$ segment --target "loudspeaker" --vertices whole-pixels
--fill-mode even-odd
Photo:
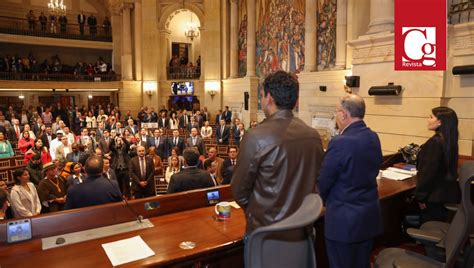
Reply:
[[[402,89],[402,86],[398,85],[394,85],[393,83],[389,83],[388,85],[384,86],[374,86],[369,88],[368,94],[371,95],[399,95]]]
[[[461,75],[470,74],[474,74],[474,65],[464,65],[462,66],[457,66],[453,67],[452,71],[453,75]]]
[[[325,86],[319,86],[319,90],[323,92],[326,92],[327,91],[327,87]]]
[[[244,92],[244,110],[248,111],[249,109],[249,92]]]
[[[360,85],[360,76],[345,76],[346,82],[346,86],[353,88],[358,88]]]

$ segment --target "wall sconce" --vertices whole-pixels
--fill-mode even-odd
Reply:
[[[393,85],[395,84],[391,82],[387,84],[389,85],[383,86],[374,86],[369,88],[368,94],[371,95],[399,95],[402,89],[402,86],[400,85]]]
[[[89,100],[93,99],[93,95],[91,94],[89,94],[88,97]]]
[[[22,92],[21,94],[20,92],[19,99],[23,100],[25,97]]]
[[[150,97],[152,96],[153,92],[156,92],[157,90],[157,81],[144,81],[143,84],[143,89],[145,93],[146,94]]]
[[[215,95],[217,95],[218,92],[220,88],[220,82],[218,81],[206,81],[205,84],[205,89],[207,93],[211,96],[211,99],[213,99]]]
[[[454,66],[452,70],[453,75],[461,75],[474,74],[474,65],[463,65],[461,66]]]

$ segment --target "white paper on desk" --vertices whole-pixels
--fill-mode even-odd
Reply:
[[[140,236],[136,236],[131,238],[108,243],[102,245],[107,255],[113,266],[115,266],[134,261],[142,259],[155,255],[154,251],[146,244]]]
[[[382,173],[382,177],[385,178],[395,180],[404,180],[412,177],[412,175],[408,174],[399,173],[391,170],[384,170]]]
[[[415,175],[417,174],[417,170],[406,170],[398,168],[392,167],[388,167],[387,170],[393,171],[399,173],[410,175],[414,176]]]
[[[239,209],[240,207],[235,201],[231,201],[230,203],[229,201],[229,205],[235,208],[235,209]]]

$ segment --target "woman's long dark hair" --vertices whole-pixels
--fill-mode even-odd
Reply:
[[[450,108],[446,107],[437,107],[432,109],[433,114],[442,124],[436,129],[436,133],[442,138],[444,149],[445,156],[445,160],[447,165],[448,172],[452,175],[457,176],[458,156],[458,150],[459,152],[458,143],[459,134],[458,129],[458,118],[455,111]]]

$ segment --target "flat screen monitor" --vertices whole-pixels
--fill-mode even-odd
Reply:
[[[171,94],[174,95],[193,95],[194,93],[194,82],[188,81],[184,81],[186,82],[171,82]]]

